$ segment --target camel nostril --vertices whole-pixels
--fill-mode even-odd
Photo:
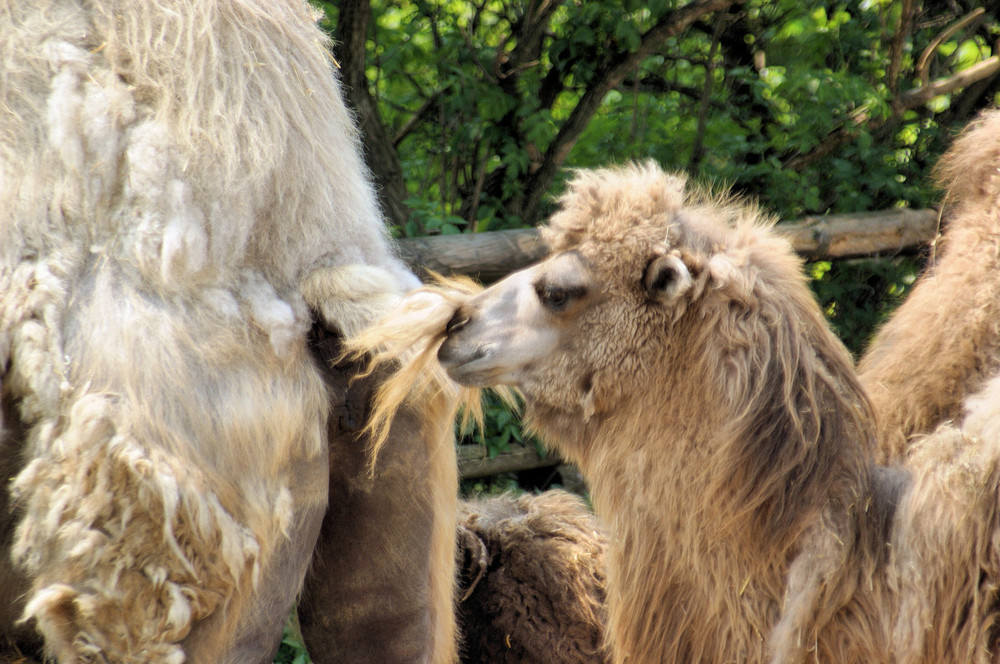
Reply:
[[[461,310],[458,310],[449,321],[446,326],[446,334],[450,335],[462,329],[468,324],[470,317]]]

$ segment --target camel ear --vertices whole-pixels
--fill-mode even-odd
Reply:
[[[643,278],[643,285],[649,298],[665,302],[672,301],[692,287],[693,281],[689,269],[676,253],[666,253],[653,259],[646,268]]]
[[[751,300],[753,286],[746,273],[746,269],[739,266],[745,262],[745,257],[735,257],[725,254],[716,254],[709,261],[707,266],[711,284],[718,290],[722,292],[734,301],[746,304]]]

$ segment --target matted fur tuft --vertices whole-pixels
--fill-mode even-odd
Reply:
[[[434,283],[410,292],[383,318],[345,341],[345,356],[354,358],[369,357],[365,376],[385,366],[394,369],[378,387],[366,427],[371,439],[371,465],[375,463],[379,449],[386,440],[393,417],[404,402],[426,400],[441,392],[453,394],[454,409],[462,411],[462,426],[471,420],[482,426],[483,419],[481,389],[459,387],[447,377],[437,360],[436,354],[446,335],[447,324],[455,314],[459,305],[470,296],[482,290],[482,286],[467,278],[433,275]],[[497,393],[512,407],[516,402],[516,397],[510,390],[498,388]]]

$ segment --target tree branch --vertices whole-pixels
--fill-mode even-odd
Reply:
[[[910,35],[914,11],[913,0],[903,0],[899,23],[891,41],[890,52],[890,61],[887,76],[889,89],[894,101],[897,97],[903,50],[906,39]]]
[[[426,100],[418,110],[413,114],[393,137],[393,144],[394,148],[398,148],[399,144],[403,141],[416,126],[435,110],[441,97],[448,90],[448,86],[438,90]]]
[[[994,76],[1000,71],[1000,56],[993,56],[951,76],[903,93],[899,98],[899,112],[920,106],[936,96],[947,94]],[[784,163],[784,168],[801,171],[855,138],[860,131],[866,127],[870,130],[878,129],[886,123],[882,120],[870,120],[868,113],[856,113],[847,124],[834,132],[818,145],[807,153],[793,157]]]
[[[547,149],[539,167],[530,175],[525,198],[520,213],[521,218],[530,221],[534,219],[549,184],[609,91],[615,88],[648,57],[654,53],[666,40],[683,32],[693,23],[708,14],[726,9],[741,0],[696,0],[685,6],[668,13],[654,26],[643,35],[639,46],[634,52],[620,53],[609,65],[595,76]]]
[[[904,108],[912,108],[928,101],[937,96],[947,94],[976,82],[986,79],[996,74],[1000,69],[1000,56],[992,56],[947,78],[941,79],[927,85],[918,87],[903,94],[901,98]]]
[[[980,7],[970,13],[949,26],[934,38],[923,51],[917,63],[918,78],[920,82],[919,88],[926,88],[929,84],[929,66],[932,57],[940,45],[958,31],[966,27],[985,13],[984,9]]]
[[[837,259],[881,255],[895,255],[916,250],[934,240],[939,232],[940,214],[934,209],[896,209],[860,213],[808,217],[792,222],[778,224],[774,230],[789,240],[796,252],[809,259]],[[429,271],[445,274],[465,274],[489,283],[542,258],[547,250],[534,228],[400,239],[398,244],[402,258],[419,274],[426,276]]]
[[[720,45],[720,38],[727,19],[725,14],[720,13],[716,20],[708,57],[705,67],[705,79],[699,102],[699,107],[695,137],[687,167],[687,172],[693,172],[700,164],[704,151],[703,144],[706,128],[716,65],[716,58]]]
[[[513,27],[512,32],[516,39],[515,47],[509,55],[507,64],[510,69],[522,68],[525,62],[535,62],[540,59],[542,43],[548,29],[549,23],[553,15],[562,3],[562,0],[532,0],[524,13]]]

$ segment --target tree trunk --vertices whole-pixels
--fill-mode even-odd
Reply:
[[[393,137],[383,123],[375,101],[370,93],[365,72],[365,46],[371,15],[370,0],[341,0],[338,4],[339,11],[335,36],[334,52],[339,65],[347,103],[357,114],[361,131],[366,161],[373,174],[381,207],[389,222],[398,225],[403,225],[409,216],[409,210],[405,204],[408,194],[399,157],[394,145]]]

